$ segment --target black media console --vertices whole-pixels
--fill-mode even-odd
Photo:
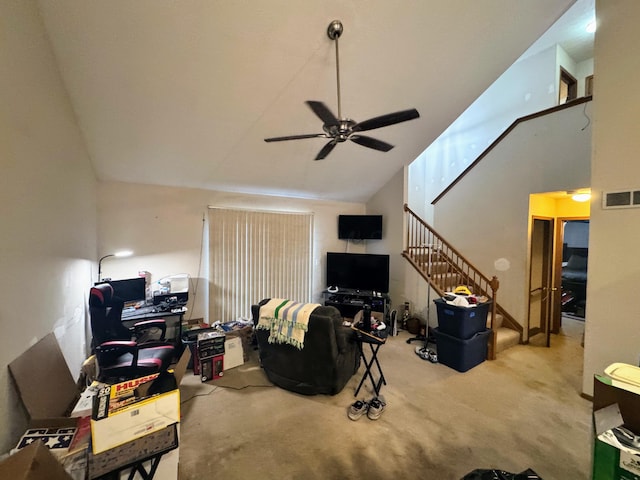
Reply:
[[[332,292],[325,290],[322,292],[325,306],[333,306],[337,308],[343,317],[353,318],[357,312],[361,310],[365,304],[370,305],[371,310],[384,313],[385,319],[388,318],[389,312],[390,298],[387,293],[375,292],[368,290],[340,289],[336,292]]]

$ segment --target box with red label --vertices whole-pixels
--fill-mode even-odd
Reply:
[[[97,454],[118,446],[148,434],[155,432],[180,421],[180,400],[179,387],[190,357],[190,349],[185,349],[178,363],[173,370],[163,374],[147,376],[111,385],[101,387],[94,399],[94,407],[91,423],[92,454]],[[169,389],[162,387],[169,384]]]
[[[224,355],[217,355],[201,360],[200,361],[200,365],[201,381],[204,382],[222,377],[224,370]]]

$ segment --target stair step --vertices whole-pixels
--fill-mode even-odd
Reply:
[[[436,274],[432,277],[435,283],[441,287],[445,291],[452,291],[459,285],[460,279],[459,275],[455,273],[443,273],[441,274]]]
[[[496,353],[498,353],[519,344],[520,338],[520,334],[515,330],[509,328],[503,327],[495,329],[496,335]]]
[[[417,263],[425,263],[430,261],[433,262],[437,262],[441,260],[441,254],[438,252],[432,251],[434,252],[427,253],[423,253],[413,254],[412,257]]]
[[[495,329],[501,328],[503,321],[504,318],[502,314],[498,313],[496,313],[496,318],[493,327]],[[487,315],[487,317],[486,328],[492,328],[491,323],[492,313],[490,309]]]
[[[449,269],[449,264],[446,262],[432,262],[430,263],[426,262],[422,264],[422,269],[430,275],[443,274],[448,273]]]

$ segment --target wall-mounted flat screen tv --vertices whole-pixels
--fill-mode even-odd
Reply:
[[[366,290],[381,292],[386,293],[389,291],[389,255],[373,254],[364,254],[327,252],[326,276],[327,286],[336,287],[343,289]]]
[[[338,215],[338,239],[345,239],[358,240],[369,239],[382,239],[382,215]]]

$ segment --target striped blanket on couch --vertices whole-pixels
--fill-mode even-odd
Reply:
[[[313,303],[301,303],[283,299],[271,299],[264,305],[260,307],[259,319],[256,328],[271,331],[268,339],[269,343],[283,343],[291,345],[301,350],[304,346],[304,341],[305,335],[308,329],[308,324],[311,313],[321,304]]]

